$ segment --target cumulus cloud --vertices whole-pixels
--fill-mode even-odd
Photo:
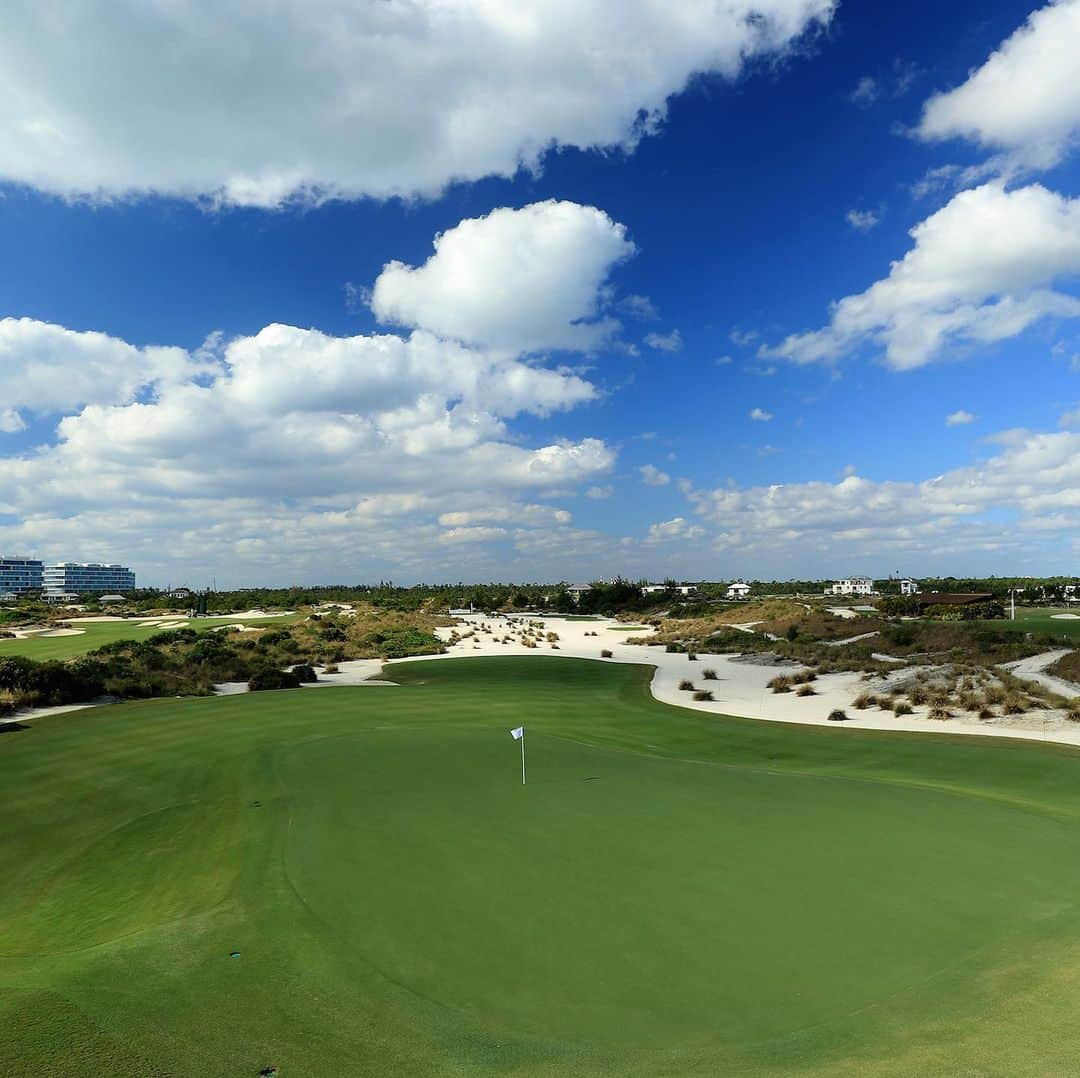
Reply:
[[[973,414],[965,410],[961,409],[948,415],[945,420],[946,426],[958,426],[971,424],[976,418]]]
[[[671,477],[651,464],[646,464],[639,469],[644,484],[650,486],[664,486],[670,484]]]
[[[834,304],[829,324],[821,330],[792,335],[775,348],[763,348],[762,354],[785,357],[799,363],[832,361],[867,344],[883,348],[886,363],[897,370],[914,369],[932,361],[952,345],[991,342],[1015,336],[1037,321],[1048,317],[1071,318],[1080,316],[1080,299],[1047,286],[1080,273],[1080,199],[1068,199],[1036,184],[1009,191],[994,183],[958,193],[947,205],[910,230],[915,245],[901,260],[893,263],[889,275],[859,294],[848,296]]]
[[[699,72],[735,79],[754,58],[781,54],[808,30],[828,24],[835,0],[738,0],[660,5],[649,0],[601,0],[579,5],[524,0],[508,6],[478,0],[343,4],[338,0],[278,0],[274,3],[146,3],[142,0],[87,0],[62,14],[39,0],[9,0],[0,37],[0,178],[65,196],[122,197],[149,192],[270,208],[296,198],[434,195],[451,182],[538,168],[553,146],[632,148],[663,122],[668,100]]]
[[[699,538],[705,533],[705,529],[699,525],[692,524],[682,517],[677,517],[671,520],[650,525],[645,543],[652,544],[680,539],[685,540],[694,540]]]
[[[873,229],[879,222],[879,217],[872,211],[862,211],[855,209],[847,211],[845,218],[850,227],[860,232],[867,232]]]
[[[1075,143],[1080,132],[1080,81],[1077,77],[1077,58],[1080,54],[1080,0],[1060,0],[1032,13],[1027,22],[1005,41],[961,86],[928,99],[916,133],[925,140],[964,138],[1005,154],[1004,167],[1048,168],[1058,163]]]
[[[773,420],[773,414],[766,411],[759,407],[754,407],[749,414],[749,418],[754,421],[763,422],[767,422]]]
[[[64,327],[27,318],[0,318],[0,397],[10,430],[21,429],[16,409],[44,415],[68,411],[85,404],[123,403],[134,399],[141,391],[155,391],[163,385],[177,384],[213,368],[213,359],[206,354],[192,355],[178,347],[136,347],[120,339],[98,332],[77,332]]]
[[[141,565],[203,565],[213,557],[264,580],[275,568],[324,579],[328,566],[344,566],[357,545],[357,574],[376,566],[410,566],[418,579],[445,564],[435,552],[446,546],[477,547],[477,571],[481,572],[483,541],[533,529],[564,528],[572,519],[568,510],[534,501],[599,480],[614,463],[614,453],[600,439],[558,440],[529,447],[509,424],[524,413],[544,418],[592,399],[596,390],[578,375],[476,350],[427,334],[335,337],[310,329],[275,324],[221,346],[211,373],[189,356],[188,377],[158,381],[153,394],[131,399],[125,382],[102,402],[77,405],[57,423],[54,443],[0,459],[0,504],[18,523],[0,525],[0,544],[56,555],[76,549],[84,557],[123,557]],[[56,408],[56,400],[32,398],[35,407]]]
[[[814,482],[741,488],[729,485],[707,490],[686,490],[700,520],[713,526],[711,540],[717,551],[753,552],[761,563],[797,557],[806,570],[835,574],[840,557],[941,557],[954,554],[966,565],[979,553],[1006,549],[1030,557],[1035,543],[1073,535],[1080,524],[1080,432],[1039,433],[1015,431],[997,455],[977,465],[953,470],[921,482],[873,481],[852,474],[837,482]],[[1014,515],[1007,526],[995,523],[987,514],[1004,508]]]
[[[635,253],[623,227],[595,207],[551,200],[517,209],[499,208],[484,217],[464,220],[434,240],[435,253],[419,268],[392,261],[383,268],[372,290],[371,307],[380,322],[420,328],[473,345],[521,354],[553,349],[588,351],[605,343],[620,326],[614,318],[600,316],[605,282],[612,267]]]
[[[0,409],[0,433],[14,433],[26,429],[25,421],[17,410],[9,408]]]
[[[681,350],[683,343],[681,333],[677,328],[667,334],[651,333],[645,336],[644,343],[651,349],[675,354]]]

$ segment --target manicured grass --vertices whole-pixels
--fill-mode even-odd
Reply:
[[[57,637],[33,637],[22,639],[0,639],[0,658],[9,655],[21,655],[37,660],[64,660],[76,657],[118,640],[149,639],[157,633],[165,630],[141,625],[139,621],[131,619],[117,622],[74,623],[73,627],[85,630],[81,635]],[[221,617],[189,619],[180,616],[161,620],[182,621],[189,627],[201,632],[227,624],[260,625],[268,628],[286,625],[297,620],[299,615],[286,615],[279,617],[249,618]]]
[[[1072,613],[1080,615],[1080,609],[1075,605],[1071,608],[1017,608],[1015,621],[1009,621],[1010,626],[1027,632],[1047,633],[1059,638],[1064,646],[1080,646],[1080,619],[1065,619],[1052,617],[1056,614]]]
[[[4,824],[0,845],[0,1075],[254,1075],[271,1064],[289,1075],[764,1075],[1073,1074],[1080,1038],[1071,1019],[1080,970],[1080,753],[1050,746],[786,726],[707,717],[656,703],[647,695],[648,669],[550,657],[423,661],[391,668],[400,686],[308,690],[212,699],[152,700],[43,720],[0,737]],[[507,730],[525,722],[530,785],[521,787],[518,750]]]

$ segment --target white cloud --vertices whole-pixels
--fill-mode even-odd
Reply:
[[[911,230],[914,246],[902,259],[893,263],[889,275],[862,293],[844,298],[834,304],[829,325],[820,330],[789,336],[779,347],[762,349],[763,354],[786,357],[799,363],[834,360],[868,343],[883,347],[886,362],[898,371],[924,366],[952,345],[991,342],[1014,336],[1044,317],[1080,317],[1080,300],[1063,292],[1048,290],[1049,284],[1080,274],[1080,199],[1070,199],[1034,185],[1008,191],[995,183],[958,193],[947,205]]]
[[[770,413],[759,407],[754,407],[749,413],[749,418],[754,421],[762,422],[766,422],[770,421],[774,418],[772,413]]]
[[[643,483],[649,486],[664,486],[670,484],[671,477],[651,464],[646,464],[639,469]]]
[[[587,489],[585,493],[586,497],[592,500],[605,500],[611,498],[614,493],[614,487],[610,485],[594,486]]]
[[[739,347],[748,347],[759,337],[759,333],[754,330],[745,331],[735,328],[730,331],[729,338],[733,344]]]
[[[688,490],[688,496],[701,520],[714,526],[710,537],[718,552],[737,550],[761,564],[787,565],[795,558],[804,571],[835,572],[840,559],[905,556],[922,559],[954,557],[958,565],[971,566],[972,559],[986,552],[1009,551],[1011,558],[1031,558],[1035,543],[1071,537],[1080,525],[1080,433],[1039,433],[1015,431],[997,455],[974,466],[957,469],[921,482],[870,480],[853,475],[836,482],[815,482],[742,488],[728,485],[709,490]],[[1008,524],[995,523],[986,514],[1003,509],[1012,512]]]
[[[323,579],[338,571],[367,579],[380,566],[406,568],[417,578],[462,572],[470,565],[483,576],[492,556],[484,542],[535,530],[563,529],[572,519],[567,510],[530,500],[598,481],[614,464],[614,453],[599,439],[553,440],[530,447],[509,426],[518,414],[546,416],[591,400],[596,390],[578,375],[475,350],[427,334],[333,337],[310,329],[273,325],[224,345],[211,373],[188,356],[188,377],[159,382],[153,395],[130,401],[126,382],[112,392],[113,401],[76,406],[57,425],[55,442],[0,459],[0,504],[18,523],[0,525],[0,545],[37,550],[47,556],[119,557],[163,574],[229,566],[236,579],[267,580],[280,571],[293,579]],[[468,547],[470,561],[437,553],[447,547]],[[34,406],[55,409],[57,400],[34,400]]]
[[[874,104],[880,95],[880,90],[876,80],[869,76],[863,76],[859,81],[850,95],[850,101],[862,108],[867,108]]]
[[[653,349],[670,353],[678,353],[684,344],[679,329],[675,329],[667,334],[651,333],[645,336],[644,344]]]
[[[1059,419],[1059,426],[1065,428],[1080,427],[1080,404],[1077,407],[1062,414]]]
[[[659,316],[659,312],[653,302],[648,296],[633,294],[624,297],[618,304],[620,310],[633,317],[643,320],[656,320]]]
[[[714,360],[715,365],[720,366],[726,366],[732,364],[734,361],[732,356],[726,354],[718,357]]]
[[[0,178],[66,196],[120,197],[149,192],[267,207],[298,198],[435,195],[450,182],[536,169],[553,146],[630,149],[663,122],[668,100],[699,72],[735,79],[753,59],[784,53],[803,33],[830,21],[834,0],[740,0],[660,4],[647,0],[595,0],[586,4],[525,0],[509,5],[479,0],[405,0],[393,3],[343,3],[339,0],[278,0],[274,3],[146,2],[142,0],[88,0],[62,13],[38,0],[8,0],[0,42]]]
[[[56,325],[27,318],[0,318],[0,398],[8,415],[18,409],[40,414],[67,412],[81,405],[131,402],[141,391],[157,391],[161,386],[176,384],[213,368],[213,361],[207,356],[192,355],[177,347],[137,347],[101,332],[78,332]]]
[[[381,322],[421,328],[474,345],[520,354],[553,349],[590,350],[604,344],[620,326],[615,319],[600,315],[605,282],[612,267],[632,255],[635,247],[626,237],[625,228],[596,208],[551,200],[518,209],[498,208],[484,217],[465,220],[434,239],[435,253],[419,268],[396,261],[386,264],[375,283],[370,306]]]
[[[0,409],[0,433],[15,433],[26,429],[25,421],[17,410],[9,408]]]
[[[879,217],[872,211],[861,211],[856,209],[852,209],[847,212],[845,219],[850,226],[857,231],[865,233],[873,229],[879,222]]]
[[[694,540],[699,538],[705,533],[705,529],[699,525],[690,524],[684,517],[677,517],[668,521],[654,524],[650,526],[645,541],[647,545],[679,539],[684,540]]]
[[[917,133],[927,141],[958,137],[971,140],[982,146],[1002,151],[1007,157],[1006,166],[1046,168],[1056,164],[1075,143],[1080,130],[1080,81],[1077,77],[1077,58],[1080,54],[1080,0],[1060,0],[1032,13],[1026,24],[1017,30],[959,88],[932,96],[925,105]]]
[[[945,420],[946,426],[954,426],[967,425],[973,423],[977,417],[965,410],[961,409],[948,415]]]

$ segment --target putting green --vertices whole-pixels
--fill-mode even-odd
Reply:
[[[287,1075],[540,1075],[1069,1073],[1080,1043],[1068,1020],[1080,970],[1080,754],[1050,747],[714,720],[651,701],[644,669],[546,657],[421,662],[393,668],[403,687],[308,690],[209,700],[153,701],[50,719],[0,738],[6,828],[0,843],[0,1074],[11,1075],[255,1074],[268,1065]],[[523,789],[510,725],[526,722],[530,784]]]

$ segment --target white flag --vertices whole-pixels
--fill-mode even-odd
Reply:
[[[512,737],[516,740],[523,738],[524,732],[523,726],[520,726],[510,731]]]

